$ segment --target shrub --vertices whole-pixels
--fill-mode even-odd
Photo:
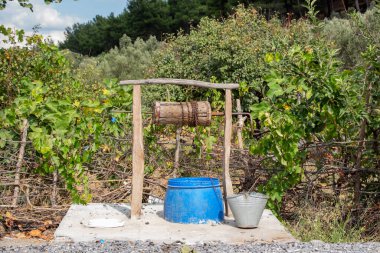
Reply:
[[[160,76],[206,80],[216,80],[224,82],[237,82],[241,83],[239,95],[243,97],[244,110],[250,110],[256,122],[256,131],[264,133],[262,138],[250,140],[252,152],[261,156],[274,155],[271,166],[281,168],[281,172],[272,176],[265,186],[259,188],[270,195],[269,206],[277,212],[284,192],[295,185],[300,180],[302,173],[301,165],[303,153],[298,150],[301,140],[310,139],[312,135],[326,130],[330,135],[336,128],[336,119],[339,114],[339,108],[344,106],[345,98],[342,93],[346,78],[341,74],[339,62],[336,58],[336,51],[330,49],[327,42],[317,37],[314,31],[316,27],[304,20],[294,21],[284,28],[277,18],[268,21],[253,9],[239,7],[233,16],[221,22],[209,19],[203,19],[198,28],[191,31],[189,35],[181,35],[168,41],[155,60],[155,73]],[[224,97],[215,95],[215,91],[191,92],[193,97],[204,98],[215,101]]]
[[[273,18],[269,22],[252,8],[246,9],[239,7],[233,15],[221,22],[207,18],[202,19],[197,29],[192,29],[189,35],[181,34],[168,40],[163,48],[154,59],[154,72],[156,76],[192,79],[208,81],[213,80],[221,82],[229,82],[246,83],[241,87],[244,91],[243,104],[248,110],[248,105],[259,101],[263,96],[263,90],[264,77],[270,71],[270,67],[265,61],[265,55],[269,52],[276,52],[281,54],[287,51],[294,44],[304,45],[314,37],[306,22],[293,22],[288,28],[284,28],[280,20]],[[194,96],[210,98],[208,93],[192,92]]]
[[[145,41],[139,38],[132,43],[132,39],[125,35],[120,39],[119,46],[112,49],[108,52],[98,57],[100,74],[105,78],[117,78],[118,80],[129,79],[139,79],[143,78],[152,60],[152,54],[160,47],[160,43],[153,37],[151,37]]]
[[[116,47],[105,53],[96,57],[83,56],[66,50],[64,52],[65,57],[68,58],[73,67],[72,66],[76,78],[82,83],[88,86],[98,86],[102,84],[103,80],[110,79],[124,80],[129,79],[141,79],[148,75],[149,76],[152,59],[155,52],[161,47],[162,43],[157,41],[154,37],[150,37],[147,41],[137,38],[134,43],[128,36],[124,35],[120,40],[119,47]],[[158,86],[160,87],[150,87],[143,87],[143,104],[146,110],[152,105],[153,101],[168,97],[176,92],[168,92],[168,89],[172,90],[173,88]]]
[[[375,6],[363,14],[357,13],[353,13],[345,19],[334,18],[330,20],[325,21],[323,28],[322,35],[336,44],[336,47],[340,49],[340,56],[347,67],[351,68],[358,64],[364,63],[361,53],[365,51],[368,46],[375,44],[380,45],[380,12],[379,7]]]
[[[0,148],[5,148],[8,141],[20,140],[21,123],[27,121],[29,125],[28,138],[32,143],[36,156],[36,166],[35,171],[42,174],[48,174],[58,171],[72,195],[74,202],[85,202],[89,200],[89,192],[85,189],[82,193],[77,190],[77,185],[82,184],[87,185],[86,170],[86,165],[102,143],[101,133],[111,133],[117,136],[122,130],[106,115],[114,108],[128,109],[132,99],[129,88],[121,88],[115,80],[95,85],[84,85],[75,78],[70,68],[70,64],[54,45],[43,42],[41,36],[35,35],[24,39],[28,42],[25,46],[14,46],[0,49],[0,85],[2,101],[0,109]],[[17,34],[20,41],[24,38],[21,32],[0,27],[2,34],[12,42]],[[125,117],[115,116],[121,125],[127,125]]]

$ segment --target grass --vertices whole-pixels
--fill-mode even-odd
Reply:
[[[314,207],[309,205],[305,205],[297,211],[295,220],[286,224],[291,233],[299,240],[307,242],[313,240],[320,240],[324,242],[334,243],[345,242],[355,242],[370,241],[372,238],[364,238],[363,234],[366,228],[353,224],[353,220],[351,214],[345,214],[340,206],[324,208],[320,207]]]

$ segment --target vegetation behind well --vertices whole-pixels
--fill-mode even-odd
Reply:
[[[118,80],[158,77],[191,79],[216,82],[237,82],[241,88],[233,94],[234,101],[240,99],[243,111],[250,114],[243,128],[243,149],[234,135],[231,158],[231,170],[235,192],[246,191],[251,188],[269,195],[268,207],[287,225],[293,234],[303,240],[321,240],[330,242],[379,240],[380,228],[380,145],[380,9],[375,4],[364,13],[346,12],[344,17],[320,20],[314,1],[306,1],[302,19],[285,19],[280,15],[269,16],[255,8],[240,6],[224,19],[202,18],[197,26],[167,37],[160,41],[153,37],[140,38],[123,35],[118,41],[118,45],[96,56],[87,56],[63,49],[43,40],[40,35],[25,36],[23,32],[0,25],[0,33],[9,46],[0,48],[0,203],[2,210],[0,221],[7,229],[20,229],[20,222],[28,219],[28,210],[64,210],[71,202],[130,202],[132,146],[131,112],[132,96],[131,87],[118,86]],[[167,178],[183,176],[209,176],[222,178],[223,117],[214,117],[210,127],[183,127],[181,134],[182,149],[178,168],[174,165],[175,127],[152,125],[150,112],[153,101],[181,101],[204,100],[210,101],[213,111],[224,111],[224,95],[221,91],[167,86],[143,87],[144,133],[145,161],[144,202],[164,197]],[[237,116],[234,120],[234,132],[238,131]],[[42,215],[33,220],[44,219]]]

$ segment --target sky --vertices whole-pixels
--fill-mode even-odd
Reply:
[[[65,28],[79,22],[80,23],[88,21],[92,19],[97,15],[108,16],[113,12],[116,16],[123,11],[127,4],[127,0],[64,0],[60,3],[54,3],[46,5],[43,0],[31,0],[30,3],[32,3],[34,7],[32,12],[28,9],[19,6],[17,0],[8,2],[6,9],[0,11],[0,24],[9,27],[25,30],[26,34],[33,34],[33,27],[40,25],[39,33],[46,37],[50,37],[54,42],[63,41]]]

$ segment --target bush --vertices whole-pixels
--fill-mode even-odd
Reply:
[[[281,172],[275,174],[261,190],[270,195],[269,206],[278,212],[278,205],[287,189],[292,187],[300,180],[302,173],[301,163],[303,154],[299,151],[298,147],[301,140],[309,139],[311,135],[322,132],[326,128],[335,129],[335,121],[339,113],[339,107],[345,105],[342,86],[346,83],[340,71],[340,63],[336,59],[336,52],[328,48],[329,44],[321,39],[316,40],[315,27],[306,21],[294,21],[285,28],[277,18],[268,21],[253,9],[239,7],[233,16],[221,22],[209,19],[203,19],[198,28],[191,31],[189,35],[182,35],[169,41],[155,59],[155,72],[158,76],[207,80],[216,80],[222,82],[237,82],[241,83],[239,95],[243,98],[244,109],[252,111],[252,115],[256,122],[256,131],[268,133],[258,140],[250,140],[252,153],[264,156],[272,153],[275,157],[271,166],[282,168]],[[191,96],[211,100],[223,100],[223,96],[216,96],[215,91],[199,92],[195,91]]]
[[[369,45],[375,44],[380,45],[380,12],[379,7],[375,6],[363,14],[357,13],[353,13],[345,19],[334,18],[330,20],[325,21],[323,28],[322,35],[331,41],[335,43],[336,47],[340,49],[340,56],[347,67],[351,68],[358,64],[363,64],[363,59],[361,53],[365,51]]]
[[[207,18],[202,19],[197,29],[192,29],[189,35],[181,34],[168,40],[165,46],[154,59],[154,72],[156,76],[192,79],[208,81],[213,80],[221,82],[229,82],[246,83],[241,87],[245,90],[242,104],[246,106],[245,111],[248,105],[259,101],[263,96],[264,76],[270,72],[270,67],[265,61],[265,55],[269,52],[285,53],[293,44],[304,45],[313,39],[313,35],[307,23],[301,21],[292,23],[288,28],[284,28],[280,20],[273,18],[269,22],[252,8],[246,9],[239,7],[234,15],[221,22]],[[208,93],[194,92],[194,96],[207,97]]]
[[[118,49],[117,46],[108,52],[98,57],[99,67],[100,73],[103,78],[115,78],[119,80],[130,79],[139,79],[143,78],[152,60],[152,55],[161,45],[154,37],[150,37],[146,42],[139,38],[132,43],[132,41],[128,36],[124,35],[120,40]]]
[[[50,174],[57,170],[65,182],[67,189],[71,192],[74,202],[85,202],[89,200],[89,192],[85,188],[84,192],[79,192],[76,187],[80,184],[87,185],[86,170],[86,165],[102,143],[101,134],[109,133],[117,136],[123,131],[109,117],[109,113],[113,108],[128,109],[132,102],[130,87],[123,88],[114,81],[109,81],[95,85],[89,85],[83,84],[75,78],[69,63],[54,45],[48,44],[42,41],[42,36],[35,35],[30,37],[25,37],[26,46],[14,46],[0,49],[0,85],[2,103],[0,109],[0,149],[6,149],[6,143],[20,140],[22,122],[27,121],[29,125],[28,138],[32,143],[35,153],[36,167],[33,171],[43,174]],[[0,31],[11,43],[17,34],[19,42],[24,39],[22,32],[1,27]],[[115,115],[115,121],[119,122],[121,126],[127,124],[125,117]]]
[[[198,28],[192,30],[189,35],[181,35],[169,39],[154,59],[154,72],[156,76],[165,77],[194,79],[207,81],[232,82],[240,82],[240,91],[233,96],[242,98],[245,111],[250,111],[256,123],[256,138],[248,138],[252,153],[265,158],[265,167],[280,170],[258,189],[270,195],[269,206],[278,213],[281,201],[286,191],[296,185],[302,178],[304,168],[301,166],[307,158],[307,144],[317,140],[325,143],[337,141],[352,141],[365,138],[360,132],[364,131],[369,139],[378,135],[378,121],[374,113],[377,109],[378,85],[378,58],[374,57],[378,51],[378,12],[376,8],[365,14],[355,14],[345,21],[349,24],[348,37],[341,36],[336,32],[329,32],[337,20],[322,22],[317,21],[311,0],[308,13],[311,21],[305,20],[293,21],[284,26],[276,17],[268,21],[251,8],[237,8],[235,14],[220,22],[206,18],[202,19]],[[372,164],[378,152],[375,148],[365,147],[368,151],[358,158],[357,151],[365,148],[357,145],[355,149],[346,149],[339,158],[349,162],[349,166],[358,168],[358,159],[362,159],[361,164],[374,168]],[[219,109],[224,100],[220,92],[191,89],[184,89],[187,98],[211,100],[214,109]],[[361,181],[373,185],[373,173],[368,173],[360,179],[354,179],[356,186]],[[357,42],[348,39],[358,32],[364,38]],[[353,42],[356,48],[346,47],[346,42]],[[353,64],[345,58],[354,55]],[[348,55],[343,50],[351,50]],[[355,197],[359,194],[356,189]],[[269,159],[268,155],[275,157]]]
[[[116,47],[105,53],[96,57],[91,57],[85,56],[65,50],[63,51],[66,58],[68,58],[71,64],[76,79],[80,80],[81,83],[90,86],[98,86],[102,84],[103,80],[110,79],[122,80],[131,79],[141,79],[150,74],[150,70],[153,56],[158,49],[163,45],[152,36],[147,41],[137,38],[134,43],[128,36],[124,35],[120,40],[119,47]],[[168,92],[168,87],[161,87],[163,86],[154,87],[148,86],[150,87],[143,87],[143,104],[146,110],[150,110],[153,101],[168,97],[175,92]],[[169,88],[171,91],[173,88]]]

